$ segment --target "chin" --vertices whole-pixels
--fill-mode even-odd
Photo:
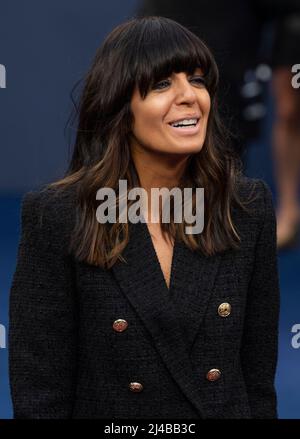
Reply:
[[[189,154],[197,153],[201,151],[203,147],[203,143],[199,145],[199,143],[196,145],[190,145],[182,146],[182,144],[176,148],[175,149],[179,151],[177,152],[184,153],[191,153]]]

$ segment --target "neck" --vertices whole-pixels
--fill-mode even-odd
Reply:
[[[147,191],[148,197],[148,218],[150,218],[151,212],[151,188],[160,188],[165,187],[170,189],[178,186],[186,168],[189,155],[176,155],[156,153],[152,151],[141,150],[133,147],[131,151],[133,161],[139,177],[141,186],[143,188]]]
[[[132,158],[140,180],[141,186],[148,191],[152,188],[158,188],[165,187],[170,188],[178,186],[179,183],[185,171],[189,155],[178,155],[163,154],[137,150],[132,150]]]

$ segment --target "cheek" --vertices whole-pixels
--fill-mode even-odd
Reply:
[[[207,96],[205,100],[205,104],[207,115],[208,117],[210,110],[211,106],[211,102],[209,94],[207,92]]]
[[[211,105],[211,101],[209,93],[206,91],[201,97],[201,104],[202,110],[208,118],[208,116],[210,111]]]
[[[135,130],[141,135],[145,134],[145,132],[149,133],[150,130],[153,134],[155,129],[156,130],[161,127],[163,119],[164,113],[164,107],[162,103],[154,102],[148,103],[150,104],[140,106],[140,108],[136,109],[135,114],[136,114],[135,119]]]

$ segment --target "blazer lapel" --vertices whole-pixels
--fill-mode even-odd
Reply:
[[[174,253],[174,260],[172,284],[170,292],[177,309],[180,313],[182,325],[184,329],[189,352],[192,348],[196,335],[200,329],[213,288],[215,279],[219,268],[221,258],[220,254],[208,257],[192,251],[182,242],[178,242],[176,248],[176,253]]]
[[[129,223],[130,240],[122,254],[127,263],[118,260],[111,269],[122,291],[135,309],[152,337],[156,347],[169,371],[185,395],[193,404],[201,416],[205,417],[201,402],[201,393],[199,387],[199,380],[190,361],[189,349],[203,317],[208,299],[210,288],[217,270],[216,261],[195,255],[182,243],[175,241],[172,264],[170,290],[168,290],[146,223],[133,224]],[[181,325],[183,314],[186,319],[186,326]]]

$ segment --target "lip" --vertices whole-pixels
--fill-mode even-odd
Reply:
[[[168,124],[168,125],[174,133],[178,134],[179,135],[185,135],[183,136],[190,135],[194,135],[200,132],[200,124],[201,118],[198,118],[198,121],[195,127],[189,128],[182,128],[174,127],[170,124]]]

